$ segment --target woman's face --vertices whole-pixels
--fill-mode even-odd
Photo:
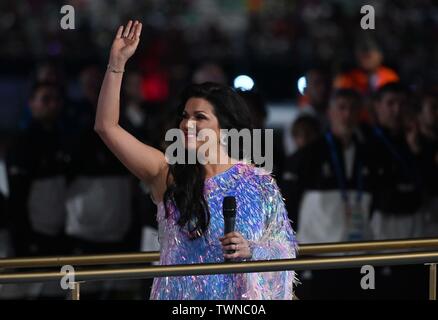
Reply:
[[[214,107],[206,100],[202,98],[190,98],[187,102],[185,106],[179,128],[184,132],[185,144],[189,149],[194,149],[198,150],[201,146],[207,143],[209,147],[216,148],[220,142],[220,127],[218,119],[214,112]],[[204,140],[206,133],[212,135]],[[202,129],[209,129],[204,131],[200,134]],[[201,141],[197,141],[197,137],[201,139]]]

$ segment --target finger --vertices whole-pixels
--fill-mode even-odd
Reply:
[[[225,237],[222,241],[221,239],[222,244],[235,243],[237,243],[234,241],[238,241],[238,238],[232,237]]]
[[[135,21],[132,28],[131,29],[129,34],[128,37],[131,40],[133,40],[135,33],[137,27],[138,21]]]
[[[224,257],[228,259],[232,259],[237,258],[241,255],[240,254],[236,252],[237,253],[229,254],[224,254]]]
[[[238,238],[232,237],[234,238],[227,238],[224,240],[222,242],[223,245],[230,244],[237,244],[241,243],[240,239]]]
[[[249,246],[248,246],[244,244],[229,244],[227,245],[223,245],[223,249],[226,250],[238,250],[240,251],[245,250],[249,250]]]
[[[119,39],[122,37],[122,33],[123,33],[124,26],[122,25],[121,27],[120,25],[117,31],[116,38]]]
[[[126,27],[124,32],[123,33],[123,37],[125,37],[125,38],[129,35],[132,24],[132,20],[129,20],[129,21]]]
[[[223,246],[223,250],[236,250],[236,245],[234,244],[231,244]]]
[[[239,250],[243,249],[243,248],[235,244],[231,244],[229,245],[223,246],[223,249],[226,250]]]
[[[135,31],[134,37],[133,41],[134,39],[134,45],[137,46],[140,42],[140,37],[142,24],[140,23],[136,25],[138,26],[137,27]]]
[[[228,233],[224,236],[227,237],[241,237],[240,233],[234,231],[232,232]]]
[[[136,36],[137,37],[139,38],[141,34],[142,30],[142,23],[140,23],[137,25]]]

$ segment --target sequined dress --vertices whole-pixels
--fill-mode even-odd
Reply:
[[[159,227],[160,257],[160,265],[212,263],[224,263],[222,247],[219,238],[223,236],[224,226],[222,211],[223,198],[228,195],[235,196],[237,204],[235,230],[249,241],[252,254],[251,260],[292,259],[296,254],[296,241],[281,194],[272,176],[266,172],[244,163],[238,163],[226,171],[205,181],[204,193],[208,203],[211,217],[209,228],[203,236],[195,240],[189,240],[187,228],[181,228],[177,223],[179,213],[175,205],[170,205],[169,218],[165,219],[165,209],[163,203],[158,204],[157,219]],[[292,299],[296,273],[292,271],[207,275],[195,276],[161,277],[154,279],[150,299],[155,300],[247,300]]]

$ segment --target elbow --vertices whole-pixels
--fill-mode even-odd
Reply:
[[[94,131],[100,136],[104,134],[105,132],[105,127],[101,125],[95,124],[94,127]]]
[[[104,139],[109,136],[111,132],[114,132],[114,129],[119,125],[115,125],[99,124],[95,123],[94,127],[94,131],[103,139]]]
[[[97,122],[94,126],[94,131],[101,137],[106,135],[111,128],[111,127],[107,125],[97,124]]]

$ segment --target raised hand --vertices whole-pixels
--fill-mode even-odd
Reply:
[[[119,27],[115,38],[112,45],[109,62],[112,67],[116,69],[123,69],[127,61],[135,52],[139,44],[142,27],[142,25],[139,21],[135,21],[134,23],[130,20],[126,26],[127,27],[121,26]]]

